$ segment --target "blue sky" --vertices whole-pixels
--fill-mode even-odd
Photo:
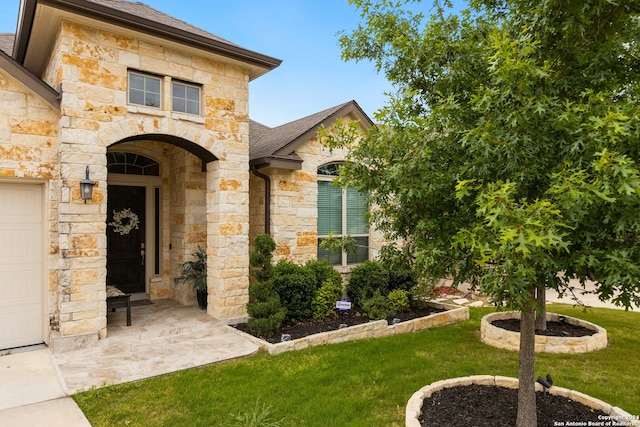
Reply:
[[[360,17],[355,8],[345,0],[235,0],[231,1],[213,0],[142,0],[147,5],[249,49],[283,60],[281,66],[250,83],[250,118],[269,126],[277,126],[350,100],[354,98],[367,114],[373,119],[373,113],[384,105],[386,100],[384,93],[393,90],[382,74],[377,74],[372,64],[341,61],[336,32],[343,30],[349,32],[357,27]],[[0,32],[15,32],[20,0],[2,0],[4,10],[0,16]]]

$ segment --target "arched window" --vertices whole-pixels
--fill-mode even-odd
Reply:
[[[318,168],[318,195],[317,199],[318,219],[318,260],[327,260],[330,264],[343,266],[365,262],[369,257],[369,231],[366,219],[366,195],[349,188],[343,189],[332,184],[335,177],[339,176],[341,163],[331,163]],[[337,237],[349,235],[356,240],[357,249],[356,253],[332,253],[324,250],[319,246],[322,239],[327,237],[331,233]]]
[[[110,173],[150,176],[160,176],[160,168],[158,162],[142,155],[126,152],[107,152],[107,166],[109,174]]]

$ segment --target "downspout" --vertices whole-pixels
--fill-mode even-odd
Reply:
[[[265,183],[265,234],[271,235],[270,230],[270,219],[271,211],[270,207],[271,203],[271,182],[270,178],[266,175],[261,173],[256,169],[258,169],[255,165],[251,165],[250,168],[251,172],[256,176],[263,179]]]

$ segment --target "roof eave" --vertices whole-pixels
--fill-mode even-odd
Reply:
[[[267,156],[254,159],[250,161],[250,166],[254,166],[257,168],[263,168],[268,167],[287,170],[302,170],[302,159],[283,158],[279,157],[271,156]]]
[[[12,58],[0,50],[0,68],[16,79],[24,86],[39,96],[54,108],[60,111],[60,94],[55,90],[45,83],[19,64]]]
[[[282,61],[278,59],[234,45],[211,39],[176,28],[166,26],[154,21],[145,18],[107,7],[97,3],[88,3],[84,0],[21,0],[19,16],[19,21],[14,44],[14,57],[19,63],[23,63],[26,56],[26,52],[38,2],[44,4],[74,13],[123,26],[135,30],[201,49],[257,67],[260,71],[254,71],[250,78],[254,79],[280,65]]]

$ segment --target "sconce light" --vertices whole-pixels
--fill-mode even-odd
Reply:
[[[94,185],[93,181],[89,179],[89,166],[86,166],[86,178],[80,181],[80,193],[81,197],[84,201],[85,205],[87,200],[92,200],[92,194]]]

